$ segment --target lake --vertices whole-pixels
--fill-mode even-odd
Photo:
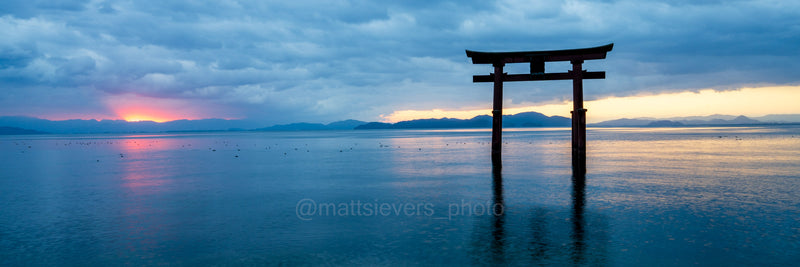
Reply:
[[[569,128],[525,128],[504,130],[503,169],[493,169],[490,158],[491,131],[485,130],[391,130],[282,132],[234,132],[133,134],[0,136],[0,265],[297,265],[638,265],[788,265],[800,262],[800,126],[766,127],[654,128],[588,128],[586,180],[572,176]]]

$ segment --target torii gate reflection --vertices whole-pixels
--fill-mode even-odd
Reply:
[[[502,108],[503,82],[510,81],[573,80],[572,140],[572,152],[574,172],[585,173],[586,145],[586,119],[585,114],[587,110],[583,108],[583,79],[605,79],[605,72],[589,72],[582,70],[582,63],[586,60],[605,59],[607,53],[613,49],[613,43],[607,45],[590,48],[543,51],[505,52],[479,52],[466,50],[466,55],[472,59],[473,64],[492,64],[494,68],[494,73],[487,75],[473,75],[473,82],[494,82],[493,118],[492,139],[492,161],[495,166],[501,166],[502,122]],[[565,73],[545,73],[545,63],[554,61],[570,61],[572,65],[572,70]],[[511,74],[503,73],[503,66],[508,63],[530,63],[530,74]]]

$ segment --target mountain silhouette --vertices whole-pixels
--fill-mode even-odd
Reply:
[[[18,135],[39,134],[47,134],[47,132],[43,132],[34,130],[20,128],[16,127],[12,127],[0,126],[0,135]]]
[[[86,120],[78,119],[57,121],[21,116],[0,116],[0,134],[40,134],[44,133],[67,134],[122,133],[192,132],[203,131],[288,131],[378,129],[438,129],[461,128],[492,128],[492,116],[480,115],[469,119],[456,119],[450,118],[409,120],[395,123],[367,122],[356,120],[344,120],[327,124],[317,123],[296,123],[276,125],[253,129],[258,123],[246,120],[208,119],[194,120],[179,120],[159,123],[151,121],[130,122],[122,120]],[[699,126],[753,125],[762,124],[797,124],[800,120],[800,114],[776,114],[753,119],[745,116],[718,115],[685,117],[662,119],[645,118],[629,119],[620,119],[589,124],[594,127],[666,127]],[[571,119],[559,116],[548,116],[535,112],[526,112],[513,115],[503,115],[503,127],[570,127]]]
[[[343,121],[339,121],[328,124],[314,123],[295,123],[271,126],[269,127],[254,129],[254,131],[298,131],[321,130],[351,130],[357,127],[357,126],[365,124],[367,122],[355,120],[345,120]]]
[[[64,134],[109,133],[159,132],[182,131],[214,131],[247,128],[251,123],[240,120],[210,119],[192,120],[179,120],[160,123],[151,121],[146,121],[130,122],[123,120],[86,120],[78,119],[55,121],[30,117],[16,116],[8,116],[4,117],[0,117],[0,126],[13,127],[27,129],[31,129],[44,132]]]
[[[358,130],[371,129],[432,129],[455,128],[492,128],[492,117],[487,115],[480,115],[469,119],[456,119],[452,118],[430,119],[421,119],[391,123],[371,122],[354,128]],[[571,119],[559,116],[548,116],[535,112],[526,112],[513,115],[503,115],[503,127],[565,127],[571,125]]]
[[[683,117],[685,118],[657,119],[644,118],[636,119],[621,119],[606,121],[598,123],[590,124],[590,126],[601,127],[670,127],[693,126],[710,126],[733,125],[745,125],[762,124],[767,123],[762,121],[752,119],[742,115],[738,116],[722,115],[711,115],[702,117],[701,116]]]

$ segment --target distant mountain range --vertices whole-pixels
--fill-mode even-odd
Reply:
[[[20,128],[14,127],[10,127],[0,126],[0,135],[17,135],[38,134],[47,134],[47,132],[41,132],[39,131]]]
[[[315,123],[294,123],[290,124],[276,125],[269,127],[254,129],[254,131],[297,131],[320,130],[351,130],[359,126],[367,123],[367,122],[355,120],[345,120],[343,121],[339,121],[327,124]]]
[[[355,127],[356,130],[367,129],[429,129],[452,128],[492,128],[492,117],[487,115],[480,115],[469,119],[454,119],[450,118],[434,119],[421,119],[391,123],[372,122]],[[559,116],[548,116],[535,112],[526,112],[513,115],[503,115],[503,127],[562,127],[571,125],[571,119]]]
[[[734,125],[774,124],[777,123],[789,123],[785,121],[780,122],[774,121],[765,121],[753,119],[743,116],[717,115],[713,115],[709,116],[700,116],[684,117],[665,119],[642,118],[634,119],[629,119],[625,118],[621,119],[606,121],[598,123],[589,124],[589,126],[600,127],[671,127],[694,126],[711,126]]]
[[[251,123],[246,121],[238,120],[213,119],[191,120],[179,120],[160,123],[149,121],[130,122],[123,120],[84,120],[76,119],[70,120],[54,121],[30,117],[12,116],[0,117],[0,126],[11,127],[33,130],[44,132],[64,134],[101,133],[117,133],[150,132],[191,131],[204,131],[239,130],[247,128]]]
[[[53,121],[39,118],[12,116],[0,117],[0,135],[37,134],[52,133],[63,134],[110,133],[142,133],[208,131],[292,131],[370,129],[435,129],[458,128],[490,128],[492,124],[492,116],[482,115],[467,119],[454,119],[450,118],[413,120],[394,123],[368,122],[353,120],[339,121],[327,124],[315,123],[292,123],[252,129],[253,122],[242,120],[208,119],[196,120],[181,120],[159,123],[150,121],[132,122],[121,120],[73,120]],[[671,127],[694,126],[749,125],[785,123],[800,123],[800,115],[771,115],[754,118],[742,116],[713,115],[662,119],[649,118],[620,119],[588,124],[593,127]],[[568,127],[572,124],[569,118],[558,116],[548,116],[535,112],[526,112],[513,115],[503,115],[503,127]]]
[[[38,134],[47,133],[70,134],[105,133],[139,133],[172,132],[215,131],[296,131],[321,130],[350,130],[368,122],[353,120],[347,120],[335,122],[329,124],[311,123],[295,123],[252,129],[253,122],[241,120],[209,119],[195,120],[179,120],[159,123],[150,121],[129,122],[122,120],[72,120],[54,121],[29,117],[7,116],[0,118],[0,135],[19,134]]]

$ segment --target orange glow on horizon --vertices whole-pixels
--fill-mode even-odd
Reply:
[[[187,118],[179,117],[161,109],[154,107],[147,107],[134,106],[130,107],[121,107],[114,111],[122,119],[129,122],[150,121],[161,123],[162,122],[184,119],[194,119],[192,118]]]
[[[414,119],[443,118],[468,119],[481,115],[491,115],[491,109],[458,110],[453,110],[434,109],[430,110],[406,110],[396,111],[389,115],[380,115],[381,121],[384,122],[393,123],[401,121],[414,120]],[[505,113],[509,114],[508,109],[504,109]]]
[[[114,112],[118,118],[126,121],[133,122],[143,121],[164,122],[185,119],[193,120],[206,118],[205,112],[198,107],[203,105],[196,105],[184,99],[170,99],[149,97],[130,94],[124,95],[115,95],[107,97],[105,101],[108,108]]]
[[[716,114],[731,115],[744,115],[750,117],[755,117],[773,114],[800,114],[800,108],[795,101],[800,98],[800,86],[768,86],[770,87],[746,88],[728,91],[717,91],[710,89],[706,89],[695,92],[690,91],[652,95],[620,97],[612,97],[584,102],[584,106],[588,109],[587,122],[592,123],[623,118],[666,118],[692,116],[703,116]],[[488,115],[492,113],[490,108],[465,110],[444,110],[440,109],[424,110],[398,110],[388,115],[380,115],[382,121],[391,123],[408,120],[432,118],[448,118],[467,119],[480,115]],[[504,108],[503,113],[509,115],[525,112],[535,111],[550,116],[561,116],[569,118],[572,107],[571,100],[556,104],[518,106]],[[510,104],[511,100],[507,98],[504,102]],[[490,98],[486,104],[491,105]]]
[[[137,113],[132,113],[123,116],[122,119],[129,122],[151,121],[160,123],[163,122],[172,121],[172,119],[166,119],[153,116],[149,115],[144,115]]]

